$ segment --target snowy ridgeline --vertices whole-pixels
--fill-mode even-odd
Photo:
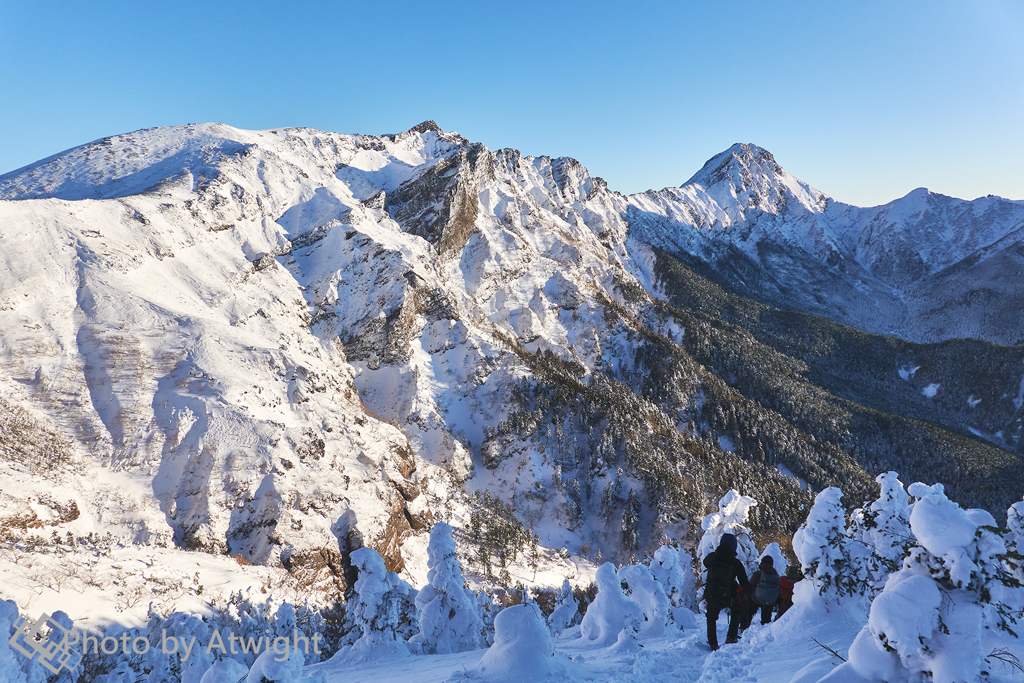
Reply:
[[[674,672],[680,680],[726,681],[735,679],[802,682],[932,681],[936,683],[1017,680],[1024,648],[1015,630],[1024,613],[1024,501],[1010,507],[1004,529],[986,511],[962,508],[946,497],[942,486],[916,483],[905,490],[893,471],[879,476],[880,498],[846,515],[838,488],[822,490],[791,543],[797,563],[790,567],[777,542],[758,552],[746,523],[753,499],[731,490],[703,521],[698,554],[702,559],[723,546],[725,533],[736,538],[736,556],[750,574],[757,567],[773,566],[799,582],[791,592],[778,595],[775,610],[787,606],[773,624],[750,627],[741,642],[714,653],[705,644],[700,585],[688,551],[663,545],[646,563],[618,568],[607,562],[597,572],[596,596],[573,590],[567,581],[541,604],[526,590],[520,603],[501,608],[486,592],[472,593],[464,580],[450,526],[438,522],[430,532],[428,584],[418,591],[387,569],[378,553],[369,547],[351,553],[359,577],[344,611],[330,612],[287,604],[258,607],[238,596],[220,614],[153,616],[146,627],[126,629],[115,624],[102,633],[77,633],[65,613],[55,613],[37,637],[39,658],[20,655],[33,624],[10,602],[0,602],[0,632],[15,636],[0,641],[0,683],[34,683],[78,680],[105,683],[211,683],[374,680],[465,681],[615,680],[630,672],[629,680],[652,680]],[[67,630],[85,649],[84,659],[71,658],[59,675],[50,675],[41,659]],[[808,655],[806,643],[811,640],[822,648]]]

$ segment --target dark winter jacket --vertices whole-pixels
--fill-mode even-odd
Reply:
[[[703,564],[708,570],[704,596],[710,608],[723,608],[731,606],[735,598],[737,581],[744,591],[750,591],[751,587],[742,563],[737,559],[735,549],[726,543],[721,543],[716,550],[711,553],[704,559]]]

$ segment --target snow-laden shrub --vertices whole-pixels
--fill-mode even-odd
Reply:
[[[828,601],[837,600],[850,595],[863,594],[866,586],[860,581],[851,557],[850,541],[845,532],[845,512],[840,502],[843,495],[839,488],[829,486],[818,494],[806,520],[793,536],[793,548],[805,578],[810,581],[816,592]]]
[[[549,627],[553,636],[557,637],[566,629],[574,624],[578,610],[578,604],[574,597],[572,587],[566,578],[556,595],[556,604],[548,619]]]
[[[238,683],[243,677],[247,675],[248,669],[240,663],[232,659],[223,659],[213,664],[212,666],[203,676],[200,683]]]
[[[554,656],[554,640],[538,611],[527,605],[520,604],[503,609],[495,619],[495,642],[487,651],[478,664],[467,672],[467,678],[498,682],[541,681],[562,673],[564,669],[563,663]]]
[[[481,648],[484,643],[482,635],[483,625],[477,610],[475,596],[465,587],[461,566],[456,555],[456,547],[450,526],[439,522],[432,527],[428,548],[428,584],[416,595],[415,604],[419,612],[419,632],[410,641],[424,653],[433,654],[446,654]]]
[[[26,678],[22,671],[16,653],[10,646],[8,642],[14,631],[14,625],[18,620],[19,615],[16,603],[6,600],[0,600],[0,683],[26,683]]]
[[[597,570],[596,577],[598,593],[584,615],[581,625],[581,635],[584,640],[590,641],[599,646],[614,645],[621,636],[626,639],[634,638],[639,631],[644,619],[643,613],[639,605],[625,596],[622,590],[619,578],[612,563],[605,563]]]
[[[629,598],[640,606],[644,614],[645,622],[641,624],[639,635],[643,637],[659,637],[665,634],[671,623],[671,611],[672,605],[663,588],[654,578],[649,569],[643,565],[631,565],[621,568],[618,572],[620,583],[625,583],[629,591]]]
[[[661,584],[673,607],[673,619],[679,627],[688,628],[693,620],[693,612],[697,607],[696,592],[691,555],[685,550],[668,545],[663,545],[656,551],[650,564],[650,570],[656,580]]]
[[[97,679],[97,683],[134,683],[139,676],[132,668],[127,660],[120,660],[111,672]],[[247,670],[241,666],[239,676],[236,676],[232,683],[237,683],[240,676],[246,675]],[[207,678],[205,673],[200,683],[207,683]],[[5,680],[0,677],[0,681]]]
[[[206,648],[195,647],[187,657],[179,645],[182,637],[187,642],[210,643],[211,628],[204,620],[196,616],[184,613],[174,613],[165,620],[151,618],[148,629],[151,647],[146,653],[146,667],[150,672],[147,682],[156,683],[199,683],[203,674],[212,666],[215,654],[205,652]],[[117,638],[121,629],[108,628],[104,635]],[[173,648],[164,648],[167,643],[173,644]],[[260,633],[258,637],[263,637],[265,633]]]
[[[1024,615],[1024,501],[1013,504],[1007,511],[1007,527],[1009,531],[1006,537],[1007,556],[1004,562],[1004,566],[1009,578],[1001,592],[1002,601],[1009,611],[1019,616]]]
[[[735,490],[731,490],[719,500],[719,510],[705,517],[701,524],[703,534],[698,547],[698,559],[702,560],[717,548],[723,534],[732,533],[737,538],[737,558],[741,560],[749,573],[756,569],[757,550],[753,542],[751,529],[745,526],[751,508],[757,505],[757,501],[750,497],[741,495]],[[702,569],[702,579],[706,580],[706,569]]]
[[[1013,550],[1020,555],[1024,555],[1024,501],[1013,504],[1007,511],[1007,527],[1012,535],[1008,540],[1008,549]]]
[[[955,683],[978,680],[989,668],[982,642],[983,631],[994,588],[1003,577],[1000,559],[1006,546],[990,514],[980,510],[964,510],[945,496],[942,485],[927,486],[916,482],[908,490],[917,499],[909,518],[911,530],[918,542],[910,551],[900,571],[890,576],[882,591],[871,604],[868,624],[858,636],[850,650],[850,663],[862,676],[891,680],[924,677],[936,683]]]
[[[914,542],[909,523],[909,498],[896,472],[890,471],[875,477],[880,486],[880,494],[877,500],[853,513],[848,533],[855,543],[851,548],[851,554],[858,576],[872,594],[877,594],[884,586],[890,574],[900,569],[903,560]]]
[[[489,646],[493,644],[494,640],[494,621],[497,614],[501,611],[501,607],[485,589],[476,594],[476,601],[478,613],[482,624],[481,635],[485,645]]]
[[[290,648],[285,653],[283,648],[279,648],[283,652],[278,652],[273,649],[267,649],[259,655],[250,670],[244,683],[299,683],[304,665],[304,660],[301,649]]]

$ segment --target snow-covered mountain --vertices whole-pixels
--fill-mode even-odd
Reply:
[[[629,222],[636,238],[704,265],[715,280],[738,292],[773,305],[812,312],[862,329],[920,342],[935,342],[957,337],[976,337],[1005,345],[1024,342],[1024,324],[1017,313],[1024,305],[1018,279],[1024,271],[1024,203],[991,196],[968,202],[919,189],[883,206],[863,208],[837,202],[781,169],[769,152],[753,145],[738,144],[712,159],[683,186],[630,197]]]
[[[463,546],[504,565],[514,563],[523,541],[537,534],[555,574],[604,555],[625,558],[656,547],[663,535],[693,540],[693,523],[724,491],[737,486],[775,504],[756,510],[753,523],[764,535],[793,531],[813,491],[838,482],[857,500],[894,458],[911,477],[946,480],[964,503],[997,507],[1019,497],[1022,349],[983,344],[979,354],[956,342],[938,349],[826,328],[834,345],[871,344],[879,376],[821,364],[821,349],[801,350],[794,321],[773,328],[774,302],[906,338],[937,339],[968,332],[995,341],[1022,336],[1015,316],[986,317],[987,306],[1005,305],[1022,291],[991,264],[1014,268],[1024,203],[989,198],[971,203],[918,193],[875,210],[840,205],[790,175],[760,148],[741,144],[714,158],[684,186],[626,197],[574,161],[491,150],[427,122],[396,136],[345,135],[305,129],[245,131],[214,123],[145,130],[93,142],[0,177],[0,532],[9,536],[111,534],[127,542],[237,556],[240,562],[281,567],[344,586],[348,550],[367,544],[419,586],[425,578],[425,531],[439,518],[461,529]],[[930,291],[947,292],[961,281],[948,311],[925,311]],[[971,298],[986,276],[1001,282],[988,299]]]

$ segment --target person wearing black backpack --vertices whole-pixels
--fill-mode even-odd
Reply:
[[[780,578],[774,567],[773,557],[767,555],[760,560],[759,570],[754,572],[750,579],[750,583],[753,588],[750,595],[751,599],[748,603],[748,614],[744,623],[748,626],[757,610],[761,609],[761,624],[768,624],[771,620],[772,609],[778,600],[780,593]]]
[[[716,550],[704,558],[703,565],[708,569],[704,595],[706,602],[708,644],[713,651],[718,649],[717,620],[722,609],[730,609],[730,618],[726,644],[738,643],[738,632],[742,617],[743,610],[737,603],[737,581],[748,593],[751,589],[744,567],[736,555],[737,539],[732,533],[724,533]]]

